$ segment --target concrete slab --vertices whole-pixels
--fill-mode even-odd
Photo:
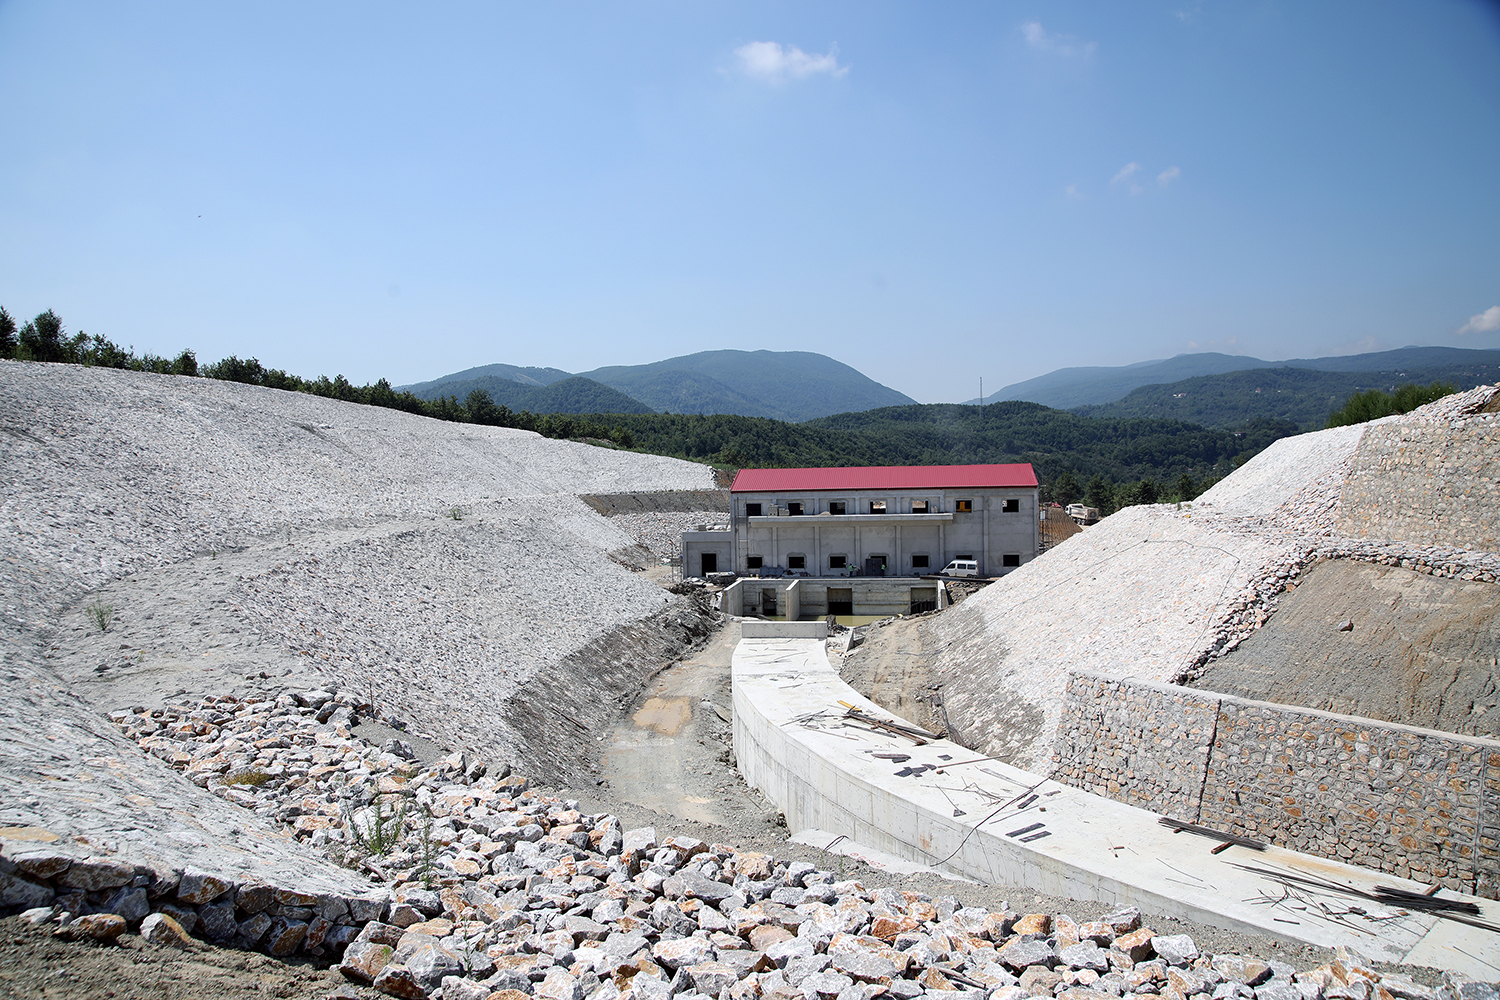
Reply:
[[[944,868],[992,884],[1028,885],[1048,894],[1140,907],[1143,911],[1328,947],[1346,945],[1380,961],[1428,964],[1485,980],[1495,979],[1500,934],[1428,914],[1413,913],[1339,891],[1371,892],[1378,884],[1423,893],[1427,886],[1380,873],[1271,847],[1261,852],[1235,846],[1214,855],[1218,841],[1161,827],[1158,815],[1088,793],[1006,765],[944,740],[917,741],[847,716],[851,705],[866,719],[901,722],[839,680],[818,638],[773,636],[773,622],[744,636],[733,656],[734,744],[744,778],[779,805],[791,831],[818,829],[922,865]],[[1443,893],[1478,905],[1483,923],[1500,924],[1500,903]]]

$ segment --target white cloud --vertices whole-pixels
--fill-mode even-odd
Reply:
[[[1176,166],[1172,166],[1158,174],[1157,179],[1159,185],[1166,186],[1177,179],[1181,176],[1181,172],[1180,168]]]
[[[1077,57],[1086,58],[1092,55],[1097,43],[1084,41],[1073,36],[1050,33],[1045,30],[1039,21],[1027,21],[1019,27],[1031,48],[1068,57]]]
[[[1080,190],[1076,184],[1069,184],[1064,190],[1065,195],[1070,199],[1075,200],[1082,200],[1085,196]]]
[[[1118,185],[1126,181],[1141,169],[1140,164],[1136,162],[1130,162],[1123,167],[1110,181],[1110,185]]]
[[[779,42],[755,41],[737,48],[734,52],[739,59],[741,69],[746,75],[777,83],[789,78],[795,79],[823,73],[838,77],[845,75],[850,67],[838,65],[836,45],[826,55],[808,54],[795,45],[783,47]]]
[[[1491,307],[1480,313],[1473,316],[1457,331],[1459,335],[1494,332],[1500,329],[1500,305]]]

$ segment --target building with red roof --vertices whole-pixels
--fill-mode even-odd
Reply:
[[[998,576],[1033,559],[1039,550],[1038,482],[1031,464],[741,469],[731,487],[730,530],[684,535],[683,572],[686,577],[727,570],[742,576],[792,576],[822,579],[853,577],[917,577],[939,573],[955,561],[973,565],[976,576]]]

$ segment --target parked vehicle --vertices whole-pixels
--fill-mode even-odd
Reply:
[[[938,576],[955,577],[975,577],[979,576],[977,561],[969,560],[953,560],[939,572]]]

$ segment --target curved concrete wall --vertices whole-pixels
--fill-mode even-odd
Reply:
[[[1139,907],[1148,912],[1332,947],[1343,943],[1386,961],[1466,967],[1465,953],[1483,953],[1491,935],[1422,915],[1399,916],[1370,902],[1371,923],[1355,927],[1309,917],[1294,926],[1276,920],[1282,912],[1254,901],[1282,894],[1281,884],[1238,865],[1275,867],[1370,890],[1378,883],[1424,892],[1424,885],[1275,848],[1257,852],[1238,847],[1213,855],[1218,840],[1174,834],[1157,823],[1157,815],[1020,771],[938,738],[923,745],[845,718],[847,705],[876,720],[895,719],[842,682],[826,658],[822,639],[794,632],[787,636],[776,623],[748,623],[733,660],[734,740],[740,771],[783,811],[791,832],[817,828],[917,863],[942,867],[991,884],[1026,886],[1044,893]],[[1500,920],[1500,906],[1480,900],[1486,919]],[[1329,897],[1332,908],[1343,911],[1347,898]]]

